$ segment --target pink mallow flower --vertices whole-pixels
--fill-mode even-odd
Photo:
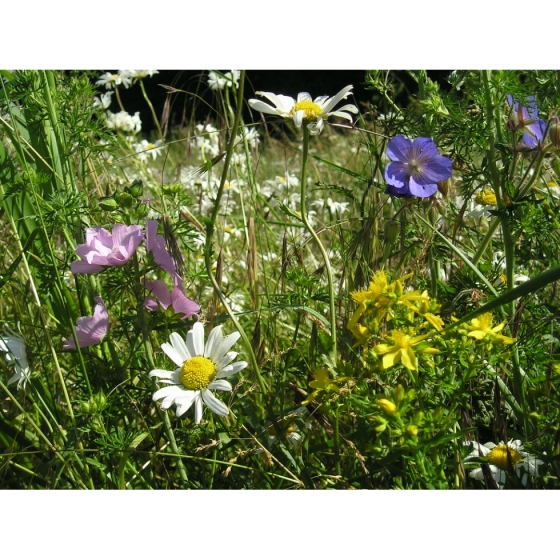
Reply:
[[[199,312],[201,307],[195,302],[186,297],[181,286],[175,286],[171,293],[165,284],[162,280],[158,280],[146,284],[146,288],[151,291],[153,295],[157,298],[158,302],[150,298],[145,301],[145,307],[152,311],[158,311],[160,306],[164,309],[171,307],[176,314],[183,313],[183,320]]]
[[[108,313],[101,297],[98,296],[94,298],[97,304],[94,309],[93,316],[80,317],[77,321],[77,325],[75,328],[76,336],[80,348],[88,347],[100,343],[102,338],[106,335],[108,328]],[[62,349],[76,349],[74,338],[65,339],[63,336],[62,341],[65,343]]]
[[[128,226],[121,224],[115,224],[111,233],[101,227],[87,228],[86,233],[86,243],[77,245],[76,252],[83,260],[71,262],[71,270],[73,274],[81,273],[85,274],[101,272],[106,267],[121,266],[127,263],[143,240],[142,226],[136,225]]]
[[[182,281],[176,272],[177,266],[172,256],[167,252],[165,239],[162,235],[157,235],[158,225],[157,220],[148,220],[146,223],[146,245],[147,251],[151,252],[156,263],[160,268],[170,273],[174,280],[175,285],[180,284]]]

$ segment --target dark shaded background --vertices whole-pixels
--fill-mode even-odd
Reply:
[[[373,94],[365,88],[365,70],[248,70],[246,74],[245,99],[254,98],[254,91],[264,91],[296,97],[299,92],[306,91],[314,98],[321,95],[332,96],[346,86],[352,84],[354,97],[358,104],[370,102]],[[208,105],[215,106],[216,95],[207,85],[208,70],[165,70],[144,81],[148,95],[159,117],[161,117],[169,90],[161,86],[170,86],[190,93],[175,93],[169,97],[168,106],[170,127],[188,121],[194,113],[196,121],[201,122],[207,119],[211,112]],[[149,133],[154,127],[149,109],[138,86],[133,86],[129,89],[119,88],[120,95],[125,109],[130,113],[140,112],[144,133]],[[402,106],[406,105],[410,95],[416,93],[416,84],[405,71],[400,71],[399,76],[407,86],[396,101]],[[449,71],[428,71],[429,77],[438,82],[443,89],[449,87],[445,79]],[[114,105],[111,110],[117,111]]]

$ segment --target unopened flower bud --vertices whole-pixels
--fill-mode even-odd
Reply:
[[[393,220],[385,221],[384,228],[384,235],[385,243],[391,245],[397,240],[399,233],[399,226],[397,222]]]
[[[378,399],[377,402],[383,409],[386,413],[390,415],[394,415],[397,411],[397,409],[396,405],[392,402],[386,399]]]
[[[132,196],[136,198],[139,198],[143,193],[143,182],[140,180],[133,182],[130,186],[125,188],[125,191]]]
[[[443,181],[441,181],[437,182],[437,186],[439,191],[443,196],[447,198],[448,195],[451,187],[451,180],[450,178]]]
[[[557,116],[553,116],[550,120],[548,131],[549,137],[552,143],[556,146],[560,146],[560,118]]]
[[[393,391],[393,396],[396,403],[399,404],[401,403],[405,395],[405,392],[403,387],[400,383]]]
[[[418,435],[418,427],[414,425],[408,425],[406,429],[407,432],[410,436],[414,437]]]
[[[143,218],[147,216],[149,212],[149,208],[147,204],[142,203],[137,207],[136,211],[139,218]]]
[[[165,194],[175,194],[179,192],[183,189],[183,187],[182,183],[178,182],[170,185],[163,185],[162,188]]]
[[[103,392],[102,391],[94,395],[92,400],[95,404],[97,411],[101,411],[105,408],[107,403],[107,399]]]
[[[125,192],[121,192],[123,193],[119,193],[115,194],[115,198],[118,203],[120,207],[127,208],[131,208],[134,203],[135,202],[133,197],[129,194]]]
[[[103,197],[99,198],[99,202],[98,203],[100,207],[104,210],[109,211],[115,210],[118,206],[117,202],[113,197],[109,196],[110,197]]]

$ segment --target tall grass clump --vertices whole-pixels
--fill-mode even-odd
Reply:
[[[168,87],[164,111],[151,102],[146,84],[157,71],[115,72],[3,71],[0,98],[0,353],[0,481],[3,488],[277,488],[557,488],[560,471],[560,339],[558,325],[560,159],[559,74],[546,71],[455,71],[438,84],[425,72],[364,72],[368,103],[354,101],[352,85],[316,98],[305,92],[251,92],[244,71],[209,71],[191,91]],[[151,117],[149,125],[126,111],[122,91],[138,87]],[[170,126],[169,107],[178,100],[192,113],[178,126]],[[209,88],[214,98],[201,122],[198,90]]]

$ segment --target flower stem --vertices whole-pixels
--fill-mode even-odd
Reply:
[[[183,482],[188,482],[188,476],[180,455],[167,410],[161,410],[158,406],[159,414],[163,421],[168,439],[169,439],[173,452],[177,455],[177,464],[180,475]],[[137,308],[137,312],[143,336],[143,342],[150,371],[155,369],[155,364],[153,359],[153,355],[145,318],[142,299],[138,297]],[[137,279],[141,285],[140,278],[137,254],[135,252],[134,257],[134,265]],[[155,379],[152,379],[152,386],[155,390]]]
[[[307,217],[306,198],[306,193],[307,179],[306,172],[308,156],[309,140],[309,130],[305,125],[303,128],[303,151],[302,162],[301,185],[301,219],[307,230],[318,246],[324,261],[326,270],[329,294],[330,320],[331,324],[331,337],[332,345],[331,354],[336,364],[337,358],[337,341],[336,318],[335,298],[333,276],[331,265],[328,255],[317,234],[309,222]]]
[[[142,79],[139,79],[139,83],[142,91],[143,96],[150,108],[154,122],[157,128],[160,138],[163,139],[163,136],[161,127],[153,106],[145,90],[144,84]]]
[[[263,397],[268,393],[251,343],[248,337],[227,301],[216,280],[212,271],[212,266],[211,257],[214,228],[217,221],[220,204],[226,181],[230,163],[234,148],[237,132],[241,118],[243,102],[245,71],[241,71],[237,100],[236,112],[233,127],[231,131],[221,179],[213,209],[211,216],[206,222],[206,242],[204,250],[204,258],[207,271],[210,280],[213,286],[214,290],[232,321],[239,332],[243,341]],[[263,411],[260,402],[257,403],[262,413]]]

